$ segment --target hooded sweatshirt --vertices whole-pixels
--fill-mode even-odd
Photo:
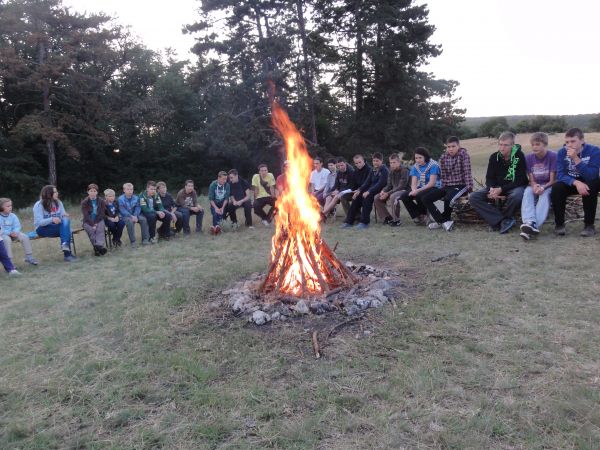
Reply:
[[[63,204],[60,200],[54,201],[50,212],[44,209],[41,199],[35,203],[33,208],[34,224],[34,228],[46,226],[51,224],[54,217],[62,218],[65,217],[66,212]]]
[[[0,226],[2,229],[1,235],[7,236],[14,232],[15,233],[21,233],[21,226],[20,222],[18,218],[14,213],[7,214],[9,215],[0,214]]]
[[[486,185],[488,188],[495,187],[500,187],[502,194],[506,194],[516,187],[527,186],[528,180],[525,156],[519,144],[514,144],[511,151],[507,162],[499,151],[495,152],[490,156],[486,176]]]
[[[575,180],[580,178],[586,181],[592,181],[599,178],[600,162],[600,148],[589,144],[585,143],[579,156],[581,160],[579,164],[575,165],[571,159],[567,155],[567,149],[564,147],[559,150],[557,157],[557,181],[562,182],[568,185],[572,185]]]

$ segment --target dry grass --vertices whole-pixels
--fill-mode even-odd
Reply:
[[[0,448],[418,448],[597,448],[600,437],[600,371],[597,294],[600,284],[595,266],[598,238],[583,240],[572,233],[562,240],[543,233],[538,242],[522,243],[514,233],[505,237],[479,227],[461,227],[451,234],[408,225],[395,229],[374,224],[368,232],[345,231],[328,224],[323,232],[330,243],[338,242],[339,257],[398,269],[415,287],[415,295],[395,307],[370,312],[368,318],[339,332],[327,343],[322,360],[313,360],[310,341],[311,328],[325,327],[323,318],[308,319],[257,328],[231,316],[214,295],[219,288],[266,267],[270,230],[229,232],[220,237],[196,236],[134,251],[125,248],[101,259],[93,257],[85,236],[78,239],[80,262],[64,265],[52,240],[37,241],[34,245],[43,265],[25,269],[22,279],[1,279],[0,311]],[[478,140],[464,143],[476,161],[494,146]],[[432,263],[433,258],[452,253],[459,255]],[[568,224],[571,232],[582,225]]]

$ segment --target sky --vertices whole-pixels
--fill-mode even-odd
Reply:
[[[589,0],[549,1],[543,0],[417,0],[429,6],[429,22],[437,27],[431,41],[442,46],[443,54],[432,60],[425,68],[438,78],[453,79],[460,83],[456,95],[461,98],[457,106],[467,109],[467,117],[532,114],[564,115],[600,112],[600,59],[598,53],[600,18],[600,2]],[[131,26],[131,30],[150,48],[160,50],[170,47],[176,50],[180,58],[193,58],[188,50],[194,43],[193,36],[181,34],[182,25],[193,22],[198,19],[199,0],[102,0],[63,0],[64,4],[82,12],[97,12],[101,10],[118,19],[120,23]]]

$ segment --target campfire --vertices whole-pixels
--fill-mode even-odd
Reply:
[[[272,241],[271,258],[267,274],[258,290],[264,294],[289,295],[301,298],[317,294],[327,294],[335,289],[353,285],[356,281],[355,277],[342,262],[338,260],[334,253],[321,237],[319,205],[316,199],[307,192],[312,168],[312,159],[308,153],[303,137],[291,121],[286,113],[277,103],[273,101],[272,114],[273,125],[284,141],[287,159],[289,164],[285,174],[286,178],[285,188],[276,203],[277,211],[275,218],[276,229]]]

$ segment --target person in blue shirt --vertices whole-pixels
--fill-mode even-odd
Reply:
[[[118,198],[119,212],[121,217],[124,221],[126,226],[130,242],[132,248],[136,248],[135,224],[139,223],[141,228],[142,238],[142,245],[146,245],[150,244],[150,240],[148,223],[146,217],[141,214],[141,207],[139,197],[134,194],[134,186],[130,183],[125,183],[123,186],[123,194]]]
[[[426,225],[427,209],[422,199],[432,187],[441,187],[440,178],[441,171],[438,163],[432,159],[427,149],[421,147],[417,147],[414,152],[414,159],[415,163],[412,167],[409,173],[410,181],[410,188],[402,194],[401,199],[413,221],[418,225]]]
[[[565,222],[565,214],[566,200],[568,196],[578,194],[582,196],[584,215],[584,228],[580,235],[584,237],[590,237],[596,234],[594,223],[596,214],[598,192],[600,187],[599,175],[600,165],[600,148],[589,144],[585,144],[583,132],[577,128],[570,128],[565,135],[565,144],[558,152],[556,166],[557,172],[556,181],[552,187],[551,197],[555,219],[555,235],[562,236],[566,235]]]
[[[95,184],[90,184],[87,188],[88,196],[81,202],[82,220],[82,225],[88,236],[93,247],[95,256],[104,256],[107,252],[104,241],[105,233],[105,225],[104,223],[106,207],[104,199],[98,197],[99,187]]]
[[[18,241],[22,244],[25,255],[25,262],[37,266],[38,262],[33,256],[32,246],[28,235],[22,232],[21,225],[18,217],[12,212],[13,208],[12,200],[8,198],[0,198],[0,226],[2,229],[2,237],[4,240],[4,244],[9,258],[13,259],[12,247],[12,243]]]
[[[33,208],[34,227],[38,236],[43,238],[52,237],[59,237],[65,262],[71,262],[76,260],[76,257],[72,255],[70,246],[71,240],[71,228],[69,215],[66,212],[63,204],[59,199],[59,193],[55,186],[51,185],[47,185],[42,188],[40,195],[40,200],[36,202]]]

